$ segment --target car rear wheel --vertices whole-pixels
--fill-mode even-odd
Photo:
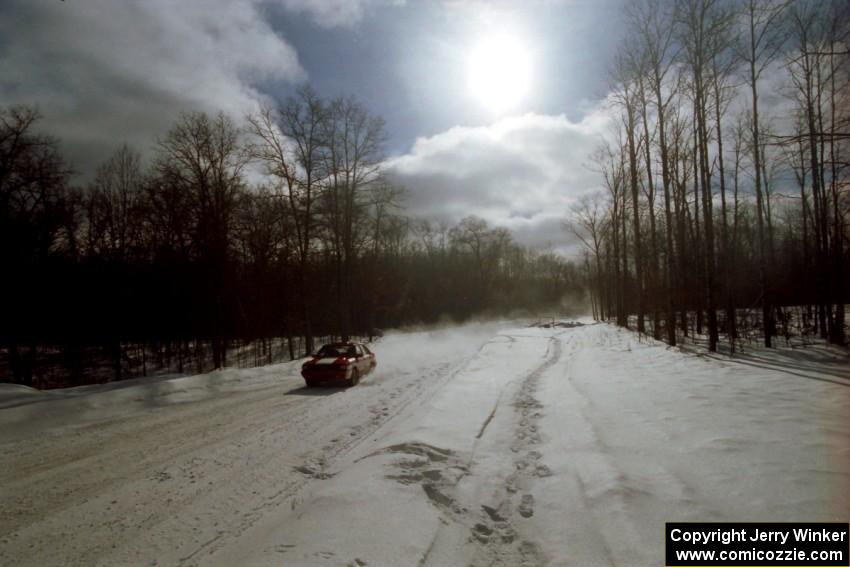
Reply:
[[[354,386],[359,383],[360,377],[359,371],[357,368],[353,368],[352,371],[351,376],[349,380],[349,386]]]

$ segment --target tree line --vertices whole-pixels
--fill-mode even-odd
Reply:
[[[273,107],[263,108],[238,124],[226,114],[184,113],[153,146],[150,161],[128,145],[120,146],[82,187],[73,183],[74,172],[59,150],[58,140],[39,128],[40,114],[31,106],[0,108],[0,261],[5,268],[0,289],[5,305],[0,323],[0,379],[40,387],[67,386],[163,371],[204,371],[244,362],[245,349],[250,347],[249,364],[265,363],[313,352],[317,338],[367,336],[387,327],[469,317],[560,309],[566,301],[581,302],[583,293],[580,269],[556,254],[531,250],[516,244],[508,231],[471,216],[453,226],[406,216],[403,189],[390,182],[382,172],[385,125],[354,98],[324,99],[307,87]]]
[[[775,336],[787,335],[793,318],[801,332],[846,345],[845,304],[848,300],[848,216],[850,208],[848,145],[850,141],[850,5],[843,1],[703,0],[645,0],[631,4],[627,15],[629,31],[611,70],[616,127],[612,139],[602,144],[593,158],[605,186],[601,193],[583,196],[573,207],[568,226],[586,245],[586,272],[596,317],[633,327],[675,346],[678,336],[706,335],[709,350],[716,351],[722,336],[734,351],[743,327],[756,327],[766,347],[775,346]],[[766,112],[762,102],[766,99],[783,114]]]

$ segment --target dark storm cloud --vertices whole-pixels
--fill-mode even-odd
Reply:
[[[79,170],[88,171],[124,140],[144,151],[170,127],[179,112],[192,110],[223,111],[239,117],[263,98],[252,85],[265,79],[296,81],[306,78],[294,49],[267,24],[257,1],[233,2],[226,0],[146,0],[142,1],[78,0],[71,2],[40,2],[8,0],[0,8],[0,35],[4,38],[0,53],[0,104],[36,104],[45,117],[44,125],[63,142],[63,150]]]

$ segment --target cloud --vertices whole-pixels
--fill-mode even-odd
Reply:
[[[33,2],[29,0],[5,0],[0,7],[0,104],[36,104],[45,116],[44,127],[63,141],[63,150],[78,170],[88,171],[125,140],[141,150],[148,150],[155,138],[164,134],[180,112],[189,110],[222,111],[238,118],[264,97],[254,86],[262,81],[299,81],[307,78],[294,49],[270,27],[265,18],[259,0],[232,2],[228,0],[130,0],[77,0],[66,2]]]
[[[292,12],[307,14],[318,25],[325,28],[348,27],[358,23],[362,20],[367,10],[378,5],[403,5],[406,0],[278,0],[286,9]]]
[[[387,160],[385,167],[389,177],[407,188],[407,213],[413,216],[455,223],[466,215],[476,214],[494,225],[511,229],[519,242],[538,247],[550,245],[563,250],[568,237],[561,227],[569,207],[576,196],[600,188],[600,176],[588,167],[590,156],[610,129],[608,113],[601,107],[586,115],[580,122],[572,122],[563,115],[530,114],[502,119],[488,126],[474,127],[455,127],[431,137],[418,139],[407,154]]]

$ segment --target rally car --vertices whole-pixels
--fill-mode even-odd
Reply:
[[[369,373],[376,365],[376,357],[365,344],[353,342],[327,343],[307,361],[303,364],[301,373],[308,387],[326,383],[340,383],[350,386],[356,385],[362,377]]]

